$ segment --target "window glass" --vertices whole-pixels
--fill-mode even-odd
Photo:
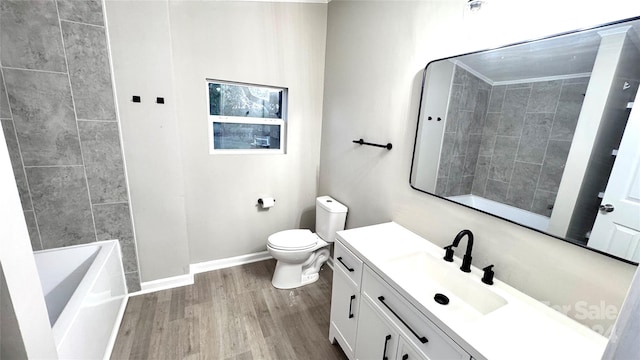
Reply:
[[[209,105],[209,154],[255,154],[259,153],[272,154],[285,154],[287,89],[222,81],[207,80],[207,86]]]
[[[210,82],[209,85],[209,95],[210,115],[227,116],[262,118],[274,118],[278,119],[282,118],[282,106],[283,90],[263,87]]]
[[[214,122],[213,126],[214,140],[214,150],[245,149],[280,149],[280,143],[281,125],[253,124]]]

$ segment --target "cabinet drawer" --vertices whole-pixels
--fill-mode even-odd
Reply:
[[[359,289],[361,281],[363,264],[361,260],[343,245],[338,241],[336,241],[334,251],[334,269],[338,268],[343,271],[357,289]]]
[[[461,359],[469,360],[470,356],[458,345],[399,294],[369,268],[365,266],[362,283],[362,294],[367,297],[385,314],[396,321],[404,335],[429,359]]]

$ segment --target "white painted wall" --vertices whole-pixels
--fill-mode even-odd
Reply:
[[[267,235],[280,230],[295,228],[313,228],[319,164],[327,4],[203,1],[171,1],[169,5],[177,98],[178,125],[181,141],[185,186],[187,223],[191,263],[231,257],[266,250]],[[208,155],[207,98],[206,78],[277,86],[288,88],[287,155]],[[264,196],[275,196],[276,206],[267,211],[257,211],[257,199]]]
[[[184,200],[184,180],[176,108],[177,102],[174,85],[168,5],[167,1],[136,1],[106,0],[107,26],[111,49],[115,87],[130,189],[131,205],[135,226],[138,255],[142,282],[174,276],[182,275],[188,272],[189,259]],[[141,96],[142,103],[131,102],[133,94]],[[165,105],[156,104],[156,97],[165,97]]]
[[[479,267],[494,263],[497,277],[535,298],[552,304],[570,306],[569,315],[576,317],[579,303],[598,304],[603,301],[619,310],[634,272],[635,267],[452,203],[412,190],[409,185],[409,174],[416,124],[422,68],[431,60],[603,23],[640,14],[640,3],[631,0],[602,2],[556,1],[495,0],[489,2],[488,12],[464,17],[463,1],[386,2],[382,1],[333,1],[329,3],[320,182],[319,192],[331,194],[349,207],[348,228],[394,220],[441,246],[449,244],[460,229],[469,228],[476,234],[473,263]],[[350,140],[361,137],[376,142],[393,142],[392,151],[353,145]],[[577,319],[592,327],[610,327],[614,319],[588,319]]]
[[[15,317],[24,347],[14,344],[16,351],[25,351],[29,359],[58,359],[49,321],[43,293],[32,250],[19,196],[7,149],[4,134],[0,131],[0,200],[0,255],[0,264],[6,285],[13,307],[14,314],[7,314],[3,313],[1,317]],[[3,356],[9,355],[19,358],[25,355],[20,353],[8,354],[2,352]],[[19,337],[2,340],[20,341]],[[2,311],[10,310],[5,306],[1,306]],[[17,335],[15,334],[3,334],[3,336]],[[1,285],[4,291],[5,284]]]

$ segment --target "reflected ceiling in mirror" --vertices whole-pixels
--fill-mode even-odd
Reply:
[[[412,187],[576,244],[635,263],[640,259],[640,118],[640,112],[632,110],[640,82],[640,20],[636,18],[534,41],[433,61],[425,69],[410,181]]]

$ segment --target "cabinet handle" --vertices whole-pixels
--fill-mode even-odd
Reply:
[[[354,314],[352,312],[352,306],[353,300],[357,297],[354,295],[353,294],[350,298],[350,304],[348,317],[351,318],[355,317],[354,316]]]
[[[379,296],[378,299],[399,321],[407,328],[408,328],[411,333],[423,344],[428,342],[427,338],[423,336],[422,337],[417,334],[396,312],[387,304],[383,301],[385,300],[384,296]]]
[[[384,348],[383,351],[383,355],[382,359],[384,360],[388,360],[388,357],[386,356],[387,350],[388,341],[391,339],[391,335],[387,335],[385,338]]]
[[[408,354],[404,354],[402,357],[402,360],[406,360],[409,359],[409,355]]]
[[[354,270],[355,269],[351,268],[343,262],[342,257],[338,257],[337,260],[350,272],[354,272]]]

